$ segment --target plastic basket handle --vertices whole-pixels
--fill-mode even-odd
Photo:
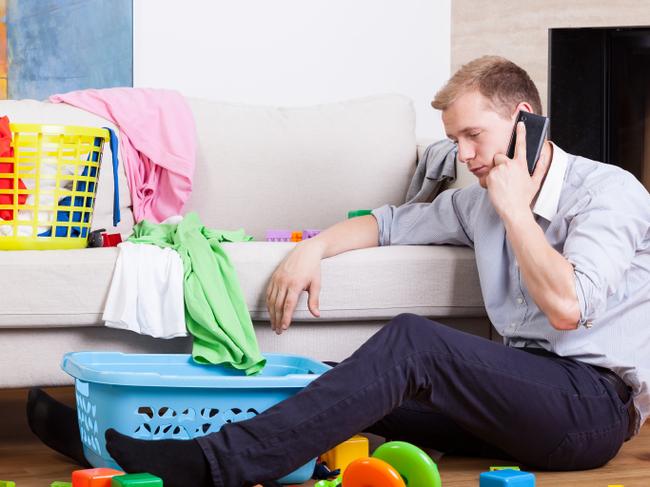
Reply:
[[[118,168],[119,164],[118,153],[118,138],[114,131],[111,128],[105,127],[104,128],[109,131],[110,137],[110,144],[112,157],[113,175],[114,194],[113,209],[113,226],[116,227],[121,220],[119,196],[119,191]]]

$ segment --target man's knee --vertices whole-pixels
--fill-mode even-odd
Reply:
[[[437,329],[442,326],[441,324],[413,313],[401,313],[391,320],[387,325],[387,331],[391,333],[403,336],[416,337],[426,337],[436,333]]]

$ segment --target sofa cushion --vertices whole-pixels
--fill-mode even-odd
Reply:
[[[415,113],[411,99],[398,95],[385,95],[307,107],[271,107],[243,105],[188,98],[195,117],[198,134],[197,165],[192,195],[185,210],[196,210],[207,226],[222,229],[243,229],[258,240],[264,239],[266,229],[323,229],[346,218],[348,210],[371,209],[387,203],[398,204],[403,202],[416,163]]]
[[[84,110],[65,104],[52,103],[33,100],[0,100],[0,116],[6,115],[12,123],[54,124],[59,125],[71,125],[95,127],[107,127],[113,129],[119,137],[119,132],[113,124],[105,119]],[[100,173],[92,224],[92,229],[105,228],[110,232],[121,233],[129,235],[133,226],[133,217],[131,207],[131,199],[123,164],[121,160],[118,173],[120,190],[120,210],[122,220],[116,229],[112,225],[113,197],[113,184],[112,159],[110,144],[105,144],[102,159],[103,168]]]
[[[389,319],[402,312],[412,312],[427,316],[485,316],[472,249],[447,246],[389,246],[350,251],[322,261],[322,287],[320,301],[322,321],[382,319]],[[100,325],[118,251],[115,247],[64,251],[40,251],[0,252],[0,267],[3,271],[3,305],[0,309],[0,327],[11,328],[53,326],[77,326]],[[265,300],[268,281],[275,268],[295,244],[291,243],[241,242],[222,244],[235,266],[251,317],[256,320],[268,320]],[[307,294],[302,293],[293,319],[319,322],[307,310]]]

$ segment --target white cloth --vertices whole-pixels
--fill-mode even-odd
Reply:
[[[137,333],[158,338],[171,338],[187,335],[185,322],[183,284],[184,271],[181,259],[177,252],[168,248],[161,248],[154,245],[125,242],[118,245],[119,253],[103,317],[107,327],[132,330]]]
[[[39,208],[48,208],[37,212],[36,218],[37,228],[36,234],[40,235],[50,229],[52,224],[55,220],[55,206],[54,195],[57,188],[56,177],[58,168],[60,176],[67,177],[75,175],[75,167],[82,171],[83,165],[67,164],[58,164],[56,157],[45,156],[40,159],[40,173],[42,177],[39,180],[39,198],[36,202],[34,193],[30,193],[26,199],[25,206],[33,207],[36,203]],[[35,216],[33,210],[18,210],[16,216],[17,223],[26,223],[30,225],[17,225],[15,235],[13,225],[6,225],[0,226],[0,236],[33,236],[33,229],[31,225]],[[60,185],[59,190],[72,190],[72,179],[60,179]],[[35,178],[24,177],[22,180],[28,190],[33,191],[35,187]],[[85,161],[87,154],[82,154],[80,159]]]

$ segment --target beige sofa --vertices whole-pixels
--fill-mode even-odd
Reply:
[[[253,242],[223,244],[237,271],[262,351],[304,354],[322,360],[342,360],[393,316],[406,311],[421,314],[488,338],[491,330],[482,301],[472,250],[448,246],[397,246],[355,250],[322,261],[321,318],[313,318],[307,309],[305,292],[300,299],[291,329],[279,337],[270,331],[264,293],[272,271],[295,244],[264,242],[267,228],[323,229],[345,218],[349,210],[375,208],[385,203],[402,204],[418,158],[428,141],[415,142],[415,113],[410,99],[399,95],[383,95],[311,107],[289,108],[250,106],[195,99],[188,99],[196,119],[198,151],[194,190],[185,210],[196,210],[207,226],[223,229],[243,229],[256,238]],[[114,247],[73,251],[0,251],[3,287],[0,310],[0,387],[69,384],[71,379],[59,369],[61,357],[67,351],[106,350],[161,352],[190,351],[189,339],[158,340],[104,327],[101,319],[118,250]],[[0,101],[0,111],[15,122],[56,123],[75,125],[110,126],[105,120],[73,107],[33,101]],[[110,227],[112,188],[110,171],[102,172],[93,228]],[[127,236],[133,223],[128,190],[122,169],[121,178],[122,222],[118,230]],[[465,167],[460,167],[455,187],[473,182]]]

